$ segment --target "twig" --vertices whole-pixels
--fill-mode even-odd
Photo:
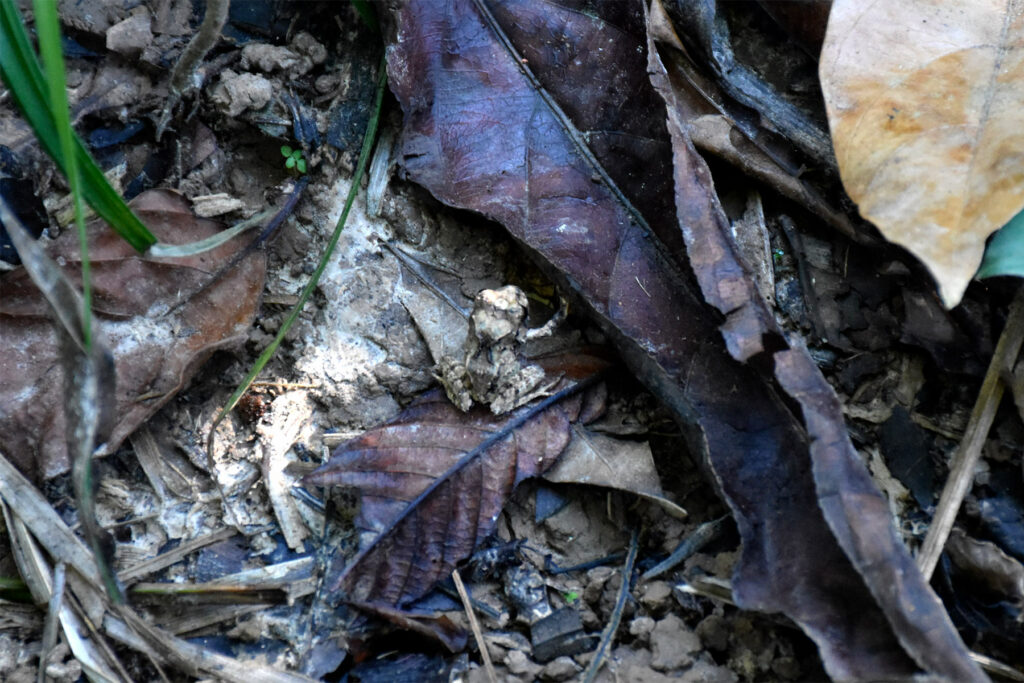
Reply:
[[[621,586],[608,624],[602,633],[601,640],[583,679],[583,683],[593,683],[602,665],[606,652],[611,646],[620,623],[626,600],[630,592],[631,580],[638,551],[640,531],[638,527],[634,527],[631,538],[629,550],[623,570]]]
[[[970,653],[971,659],[978,663],[986,671],[1011,681],[1024,682],[1024,674],[1020,671],[998,660],[976,652],[972,651]]]
[[[917,559],[918,566],[926,579],[930,579],[953,526],[961,504],[973,481],[974,470],[1003,395],[1005,387],[1002,379],[1003,371],[1011,367],[1019,353],[1024,337],[1024,287],[1020,287],[1009,309],[1006,325],[998,341],[973,409],[967,428],[953,460],[949,474],[930,527]]]
[[[37,678],[38,683],[44,683],[47,679],[46,670],[50,654],[57,645],[60,625],[60,612],[63,605],[66,576],[66,564],[59,561],[54,568],[53,579],[53,584],[46,616],[39,660],[39,668]]]
[[[167,552],[141,562],[120,572],[118,576],[119,580],[126,584],[136,581],[142,577],[177,563],[193,552],[208,546],[228,539],[238,534],[237,529],[225,527],[217,531],[200,536],[185,542]]]
[[[235,254],[227,263],[223,265],[189,297],[184,299],[171,309],[173,311],[193,300],[216,284],[229,272],[260,247],[274,234],[284,221],[293,211],[309,182],[308,176],[303,176],[295,184],[284,203],[256,238]]]
[[[452,578],[464,607],[465,612],[469,620],[472,632],[476,641],[490,682],[497,683],[498,679],[485,642],[469,596],[457,569],[452,571]]]
[[[650,569],[642,575],[641,581],[646,581],[656,577],[681,563],[697,552],[708,543],[719,536],[728,518],[723,516],[715,520],[700,525],[695,531],[688,535],[666,559]]]

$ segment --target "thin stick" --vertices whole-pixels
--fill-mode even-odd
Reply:
[[[690,557],[720,535],[728,518],[722,517],[703,524],[686,537],[666,559],[644,573],[641,577],[640,581],[648,581],[675,567]]]
[[[452,571],[452,578],[465,610],[470,623],[471,629],[478,646],[490,683],[497,683],[498,679],[490,657],[489,652],[477,619],[473,609],[469,595],[462,581],[457,569]]]
[[[37,678],[37,683],[45,683],[47,679],[46,671],[50,654],[57,645],[60,626],[60,613],[64,598],[66,575],[66,565],[62,562],[57,562],[54,568],[52,589],[45,621],[39,663],[39,668]]]
[[[638,527],[634,527],[631,538],[629,550],[623,569],[622,582],[609,622],[602,633],[601,640],[583,679],[584,683],[592,683],[601,669],[606,653],[614,642],[615,635],[620,623],[627,597],[629,596],[633,571],[638,552],[640,531]]]
[[[1012,365],[1019,353],[1024,337],[1024,286],[1017,291],[1009,311],[1006,325],[999,339],[972,412],[968,426],[952,462],[951,469],[926,538],[917,557],[918,566],[926,579],[930,579],[953,526],[961,504],[973,481],[974,470],[1003,395],[1005,387],[1001,377],[1004,371]]]

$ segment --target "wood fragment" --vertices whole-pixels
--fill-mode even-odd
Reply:
[[[313,407],[305,393],[289,392],[273,400],[269,423],[261,423],[256,427],[263,453],[261,464],[263,478],[279,527],[289,547],[295,551],[301,551],[310,532],[304,523],[291,492],[294,481],[285,471],[294,458],[289,459],[288,453],[312,419]]]
[[[951,531],[962,501],[973,483],[974,471],[1004,392],[1003,373],[1014,364],[1024,341],[1024,288],[1019,288],[1009,310],[1006,325],[998,341],[980,390],[963,438],[953,458],[949,474],[926,537],[917,557],[917,563],[926,579],[931,577]]]
[[[498,679],[485,641],[473,608],[470,598],[457,569],[454,569],[451,576],[461,600],[484,664],[490,683],[497,683]]]
[[[53,592],[53,582],[49,567],[37,543],[32,531],[16,513],[17,508],[0,503],[6,527],[9,531],[12,550],[19,572],[31,591],[34,599],[40,603],[48,603]],[[72,654],[82,666],[90,679],[101,681],[129,681],[129,678],[120,676],[116,671],[119,665],[107,661],[102,650],[95,641],[84,636],[88,631],[83,621],[63,600],[59,610],[59,621]]]
[[[239,533],[235,528],[225,527],[214,532],[193,539],[183,543],[171,550],[120,572],[117,576],[121,582],[128,584],[142,577],[160,570],[179,562],[188,555],[202,548],[228,539]]]

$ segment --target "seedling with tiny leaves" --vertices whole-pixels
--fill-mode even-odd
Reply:
[[[305,174],[307,169],[306,163],[301,149],[293,149],[289,146],[285,145],[280,148],[281,153],[285,158],[285,168],[298,175]]]

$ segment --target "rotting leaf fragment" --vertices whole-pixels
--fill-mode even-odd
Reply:
[[[117,394],[111,398],[114,424],[103,452],[111,452],[138,426],[169,400],[215,350],[240,343],[254,316],[262,293],[265,265],[263,253],[256,250],[217,282],[210,284],[211,276],[247,243],[239,237],[211,251],[191,257],[155,259],[141,257],[99,220],[89,225],[94,317],[115,358]],[[69,462],[64,438],[63,376],[60,367],[58,340],[45,303],[23,269],[0,273],[0,343],[7,351],[0,355],[0,429],[5,435],[2,450],[25,474],[38,479],[49,478],[68,470]],[[137,214],[164,243],[188,243],[209,237],[220,228],[216,222],[195,218],[181,194],[160,189],[142,194],[130,203]],[[48,250],[74,282],[80,281],[77,236],[70,230],[53,241]]]

